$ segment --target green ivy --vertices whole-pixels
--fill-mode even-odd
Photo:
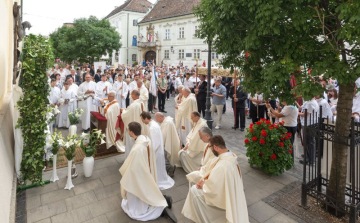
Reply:
[[[22,81],[21,85],[23,92],[23,96],[17,103],[20,114],[20,118],[18,119],[17,128],[21,128],[24,140],[21,168],[22,177],[21,178],[22,182],[30,181],[33,183],[37,183],[42,184],[42,171],[44,167],[44,149],[46,136],[45,132],[47,125],[46,120],[47,106],[49,102],[47,98],[49,93],[50,88],[47,79],[46,71],[53,59],[52,49],[47,38],[41,35],[37,36],[31,34],[24,37],[24,44],[22,52],[23,59],[22,64]]]

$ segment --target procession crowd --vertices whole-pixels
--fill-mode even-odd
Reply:
[[[120,170],[122,177],[121,182],[122,208],[131,218],[142,221],[153,220],[165,214],[176,223],[176,219],[171,210],[172,197],[163,195],[161,191],[172,187],[175,183],[172,178],[177,167],[183,167],[191,186],[182,211],[184,216],[196,222],[249,222],[241,172],[236,160],[237,156],[228,149],[222,136],[213,134],[204,118],[208,83],[211,88],[211,115],[214,121],[216,130],[221,128],[221,117],[226,111],[226,100],[231,99],[234,117],[234,130],[245,131],[247,116],[254,124],[263,118],[274,121],[284,121],[284,126],[291,135],[292,144],[297,131],[301,137],[302,128],[305,124],[305,108],[308,115],[320,113],[318,109],[322,108],[322,118],[335,119],[338,89],[335,81],[323,82],[324,95],[316,95],[309,101],[303,101],[300,96],[294,106],[275,99],[266,99],[261,92],[247,93],[242,86],[240,78],[220,77],[212,77],[209,84],[204,75],[196,76],[196,66],[190,67],[179,65],[170,67],[165,64],[158,66],[144,60],[142,64],[134,67],[125,65],[114,68],[99,69],[95,71],[93,65],[85,64],[75,70],[66,64],[65,68],[54,66],[48,73],[51,90],[49,97],[50,105],[59,107],[61,112],[57,117],[56,124],[58,128],[69,127],[68,113],[77,108],[84,109],[80,122],[84,131],[89,131],[91,112],[97,112],[107,119],[106,137],[106,148],[115,146],[119,152],[125,153],[126,159]],[[308,147],[306,157],[301,163],[313,164],[315,160],[315,138],[309,134],[306,139]],[[175,101],[175,117],[166,116],[165,103],[170,99]],[[360,111],[360,98],[355,89],[354,98],[353,113],[358,115]]]

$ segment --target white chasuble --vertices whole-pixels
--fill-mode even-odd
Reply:
[[[79,87],[78,85],[73,83],[73,85],[72,83],[69,87],[69,90],[72,90],[74,92],[75,98],[76,99],[77,99],[77,95],[78,87]],[[75,100],[74,103],[74,110],[78,108],[77,104],[77,100]]]
[[[116,141],[116,138],[117,132],[115,127],[117,122],[118,116],[120,113],[120,109],[117,101],[113,100],[112,102],[107,102],[106,106],[105,104],[104,115],[107,119],[106,136],[106,146],[108,150],[111,146],[115,146],[119,153],[120,152],[125,152],[125,146],[122,140],[120,139]]]
[[[90,82],[85,82],[80,85],[78,89],[77,95],[79,100],[78,103],[78,107],[82,109],[83,109],[84,113],[81,115],[82,129],[86,130],[90,128],[90,112],[93,111],[97,111],[97,108],[94,103],[95,103],[93,98],[90,96],[95,94],[91,93],[93,94],[85,94],[86,90],[91,90],[96,91],[96,83],[92,81],[88,81]]]
[[[160,190],[163,190],[171,188],[174,184],[174,180],[167,174],[165,163],[164,147],[162,133],[161,129],[159,125],[159,124],[152,120],[149,124],[150,136],[153,148],[155,152],[156,162],[158,181],[158,185]]]
[[[237,163],[237,159],[236,155],[229,151],[210,161],[211,169],[206,173],[204,178],[205,182],[202,189],[197,189],[195,185],[191,187],[182,210],[182,214],[193,221],[199,223],[221,223],[225,222],[234,223],[249,223],[248,213],[244,191],[242,177],[240,169]]]
[[[122,176],[120,183],[120,187],[121,195],[123,198],[121,206],[125,213],[127,213],[130,218],[141,221],[147,221],[159,218],[164,208],[168,205],[157,184],[157,175],[155,153],[152,147],[150,139],[147,136],[139,135],[135,141],[134,145],[119,171]]]
[[[149,93],[148,89],[146,88],[144,84],[143,84],[139,90],[140,94],[139,100],[140,98],[143,103],[144,105],[144,111],[148,111],[148,107]]]
[[[58,87],[54,86],[55,87],[51,87],[51,88],[48,98],[50,104],[55,104],[55,106],[58,102],[58,98],[59,99],[61,95],[61,91],[60,90]]]
[[[101,81],[97,83],[96,84],[96,97],[101,98],[99,99],[103,99],[107,98],[107,94],[111,91],[111,83],[107,81],[103,82],[105,81]],[[104,88],[106,87],[107,87],[105,91]]]
[[[116,91],[116,100],[117,100],[120,107],[121,108],[126,108],[126,100],[128,93],[128,86],[125,81],[118,82],[120,81],[116,81],[112,87],[113,90]]]
[[[189,148],[186,150],[180,150],[179,155],[180,161],[185,172],[189,173],[193,171],[196,171],[201,166],[201,162],[206,144],[200,138],[198,131],[203,127],[208,127],[207,125],[207,121],[204,119],[200,118],[197,123],[195,123],[193,128],[187,136],[186,140],[186,144]]]
[[[61,91],[61,96],[58,102],[60,102],[60,108],[59,106],[60,113],[58,116],[58,127],[64,127],[68,128],[70,125],[69,119],[68,116],[69,113],[74,111],[74,106],[75,96],[74,92],[69,89],[67,90],[66,91],[64,87]],[[67,103],[64,102],[68,101],[67,102]]]
[[[150,136],[149,135],[149,127],[143,123],[141,119],[140,114],[144,111],[145,107],[141,100],[137,99],[130,105],[124,110],[122,111],[121,115],[122,121],[123,119],[125,131],[124,132],[125,138],[124,136],[125,150],[126,158],[129,154],[131,149],[134,144],[134,139],[129,136],[128,127],[129,123],[133,122],[137,122],[141,125],[142,129],[141,131],[142,135]]]
[[[167,157],[171,165],[175,165],[179,167],[181,167],[181,163],[180,163],[178,154],[179,152],[182,148],[178,134],[172,117],[168,116],[164,120],[161,124],[161,129],[163,137],[164,143],[164,147],[167,153]]]
[[[186,142],[186,138],[190,131],[191,131],[193,122],[192,123],[191,117],[191,113],[194,111],[198,111],[197,107],[197,103],[196,99],[195,94],[191,93],[185,98],[183,98],[183,100],[179,105],[177,110],[179,119],[176,119],[176,128],[179,129],[179,136],[181,141],[184,146]]]

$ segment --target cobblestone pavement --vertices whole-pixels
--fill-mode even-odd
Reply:
[[[71,190],[63,190],[66,183],[67,168],[62,168],[58,170],[59,181],[47,185],[43,187],[34,188],[26,191],[26,217],[28,223],[68,223],[72,222],[77,223],[83,222],[90,223],[120,223],[135,222],[123,212],[120,206],[121,199],[119,183],[121,177],[118,171],[125,158],[124,154],[120,154],[116,156],[100,160],[96,160],[93,175],[89,178],[85,178],[83,174],[82,165],[77,165],[77,169],[79,176],[73,180],[75,187]],[[261,200],[278,191],[287,185],[297,180],[301,175],[301,167],[298,165],[291,170],[279,176],[272,177],[255,168],[250,167],[245,156],[246,150],[244,146],[244,140],[245,132],[236,131],[231,129],[233,125],[233,114],[230,100],[228,100],[226,113],[223,116],[221,129],[212,131],[216,134],[222,135],[225,139],[227,147],[238,155],[238,160],[243,176],[243,180],[250,219],[250,222],[295,222],[294,220]],[[173,211],[179,222],[192,222],[184,217],[181,212],[189,187],[184,171],[180,168],[177,168],[174,179],[176,183],[174,187],[168,190],[162,192],[173,197]],[[174,116],[174,98],[171,96],[170,101],[166,101],[165,110],[168,111],[167,115]],[[43,172],[43,179],[46,180],[50,179],[52,172]],[[160,218],[151,222],[172,222],[168,219]],[[251,121],[247,119],[247,127]],[[79,125],[78,129],[80,132],[81,128]]]

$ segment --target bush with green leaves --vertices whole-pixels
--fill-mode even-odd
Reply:
[[[35,183],[43,184],[42,179],[42,171],[44,168],[44,150],[46,135],[45,131],[47,128],[47,106],[49,103],[47,98],[49,93],[50,85],[49,87],[46,71],[53,59],[52,49],[50,44],[48,38],[40,35],[38,36],[30,34],[25,37],[22,53],[22,65],[21,84],[23,95],[17,104],[20,114],[17,124],[17,128],[21,128],[24,141],[21,166],[21,181],[24,182],[28,180]]]
[[[247,128],[245,143],[247,150],[246,156],[249,157],[249,162],[251,166],[255,165],[263,170],[267,173],[271,175],[278,175],[282,174],[285,170],[289,170],[293,166],[292,149],[292,145],[290,139],[292,133],[287,133],[287,129],[282,126],[283,122],[272,124],[268,120],[262,119],[254,124],[251,123],[249,128]]]

